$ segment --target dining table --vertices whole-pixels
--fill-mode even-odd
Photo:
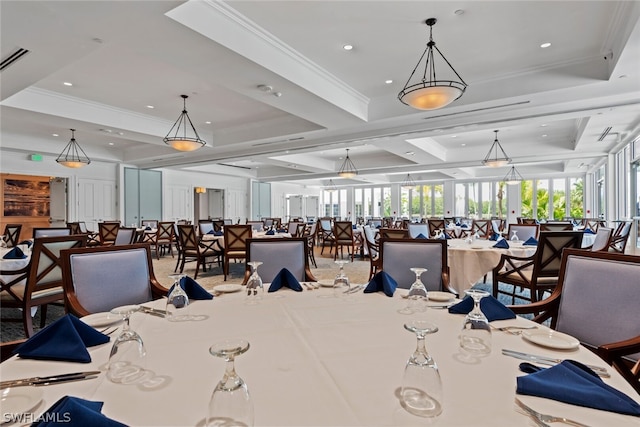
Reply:
[[[4,256],[14,248],[0,248],[0,271],[3,271],[0,275],[0,280],[6,283],[15,278],[16,274],[13,274],[12,272],[21,270],[29,264],[31,257],[31,251],[26,244],[18,245],[26,256],[25,258],[15,259],[5,259]]]
[[[35,418],[63,396],[73,396],[104,403],[102,414],[131,426],[204,426],[212,392],[225,371],[225,361],[209,354],[210,345],[224,340],[241,339],[249,342],[249,350],[235,359],[235,370],[246,383],[253,403],[256,426],[400,426],[407,425],[470,426],[533,426],[531,419],[517,410],[515,398],[540,411],[570,418],[591,426],[640,426],[640,418],[568,404],[545,398],[516,394],[516,378],[525,374],[518,369],[522,360],[503,355],[501,349],[507,349],[576,361],[605,367],[611,375],[605,382],[640,403],[640,397],[625,380],[593,353],[580,345],[567,349],[542,346],[519,335],[493,330],[491,354],[481,357],[465,354],[459,347],[458,337],[465,316],[442,309],[442,302],[432,301],[423,313],[404,314],[406,289],[397,289],[391,298],[381,292],[336,294],[332,288],[303,283],[303,292],[295,292],[287,288],[255,297],[246,295],[242,288],[216,294],[212,300],[194,301],[185,309],[198,320],[179,322],[141,312],[132,314],[130,325],[144,340],[148,374],[143,380],[126,385],[109,382],[104,372],[112,343],[87,348],[92,362],[84,364],[12,358],[0,364],[2,380],[81,371],[103,371],[94,379],[39,387],[43,396],[28,410]],[[399,399],[405,365],[416,347],[416,335],[404,329],[404,324],[413,319],[427,320],[438,326],[438,332],[426,336],[426,348],[437,364],[443,384],[443,412],[435,419],[417,417],[404,410]],[[537,331],[548,332],[546,327],[518,317],[513,319],[490,322],[494,326],[535,326]],[[164,310],[166,302],[162,299],[144,305]]]
[[[277,238],[275,239],[284,238],[291,238],[292,236],[289,232],[275,232],[269,235],[267,231],[257,231],[253,230],[251,238],[255,239],[260,238]],[[217,241],[220,247],[224,249],[224,235],[222,234],[219,235],[206,233],[201,236],[201,240],[210,242],[211,241]]]

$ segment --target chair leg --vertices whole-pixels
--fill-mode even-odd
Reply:
[[[47,309],[47,304],[43,304],[45,305],[40,306],[41,316],[40,324],[40,328],[44,328],[46,323]]]
[[[23,309],[22,315],[23,319],[23,324],[26,338],[30,338],[33,334],[33,320],[31,316],[31,307],[26,307],[28,308]]]

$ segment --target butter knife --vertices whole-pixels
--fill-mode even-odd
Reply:
[[[149,307],[145,306],[141,306],[143,313],[150,314],[159,317],[165,317],[167,313],[166,310],[162,310]]]
[[[10,380],[0,382],[0,389],[11,387],[37,385],[48,385],[54,383],[70,381],[76,381],[82,379],[87,379],[94,378],[102,371],[87,371],[85,372],[80,372],[56,375],[51,376],[26,378],[22,379]]]
[[[502,354],[512,357],[540,364],[552,366],[562,362],[565,359],[554,358],[542,356],[519,352],[514,350],[502,349]],[[584,364],[595,372],[598,376],[607,378],[611,376],[606,369],[602,367],[592,365],[588,365]]]

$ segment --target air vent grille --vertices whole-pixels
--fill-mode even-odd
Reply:
[[[612,128],[611,126],[607,127],[606,127],[600,136],[597,141],[600,142],[604,140],[609,134],[611,132]]]
[[[21,48],[18,48],[18,49],[9,55],[9,56],[2,60],[0,64],[0,71],[4,70],[15,63],[16,62],[29,52],[29,50]]]

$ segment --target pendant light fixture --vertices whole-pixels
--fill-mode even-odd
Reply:
[[[416,66],[410,76],[402,91],[398,95],[398,99],[403,103],[417,109],[424,110],[433,110],[441,108],[460,98],[466,89],[467,85],[449,62],[437,47],[433,40],[432,33],[433,25],[437,23],[437,18],[429,18],[424,22],[429,26],[430,30],[429,41]],[[434,59],[434,48],[440,56],[455,75],[458,80],[438,80],[436,73],[436,69]],[[424,71],[412,82],[414,75],[422,63],[425,58]]]
[[[334,180],[330,179],[328,184],[326,188],[325,187],[325,191],[329,192],[333,192],[337,191],[337,187],[333,181]]]
[[[76,129],[70,129],[72,132],[72,136],[69,142],[65,147],[58,157],[56,158],[56,162],[66,167],[73,168],[80,168],[91,163],[91,161],[83,150],[79,145],[75,139],[74,133]]]
[[[184,106],[182,112],[168,133],[163,140],[164,142],[179,151],[194,151],[206,145],[206,142],[200,138],[192,122],[187,113],[186,104],[187,95],[182,95]]]
[[[343,163],[340,168],[338,172],[338,176],[345,178],[352,178],[356,176],[358,172],[355,166],[349,157],[348,153],[349,149],[345,149],[347,153]]]
[[[507,156],[498,139],[497,135],[499,131],[495,129],[495,138],[493,143],[489,151],[483,161],[483,165],[491,167],[501,167],[511,163],[512,159]]]
[[[410,174],[407,174],[407,175],[404,181],[402,182],[401,187],[404,189],[408,190],[414,188],[416,185],[415,181],[412,179]]]
[[[515,166],[512,166],[510,170],[503,180],[507,185],[514,185],[519,184],[524,180],[522,176],[515,168]]]

